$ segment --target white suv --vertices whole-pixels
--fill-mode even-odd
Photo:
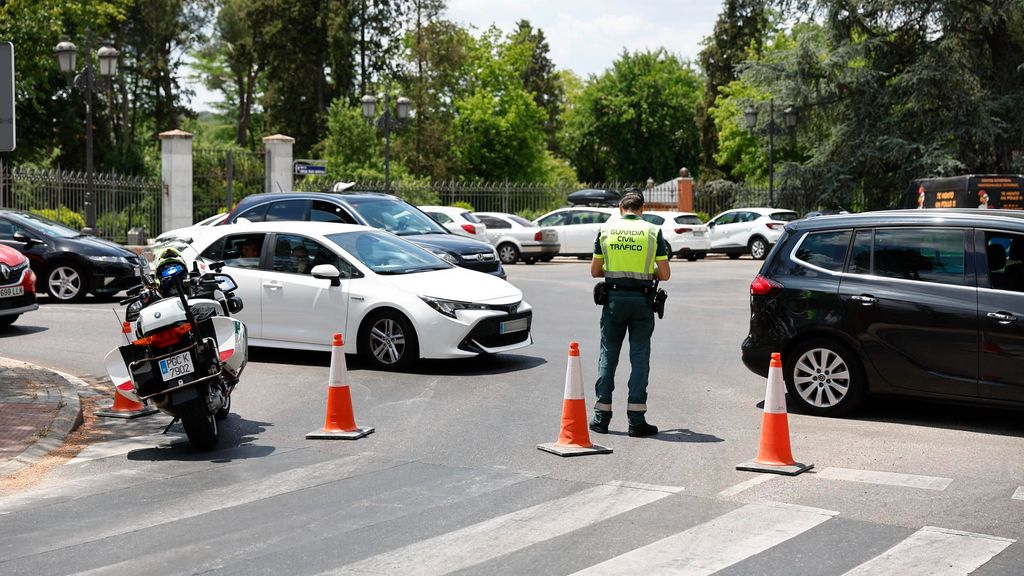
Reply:
[[[419,206],[418,208],[454,234],[490,243],[486,225],[465,209],[457,207],[441,206]]]
[[[619,208],[589,207],[572,207],[555,210],[544,215],[533,221],[541,228],[551,228],[557,231],[560,245],[559,256],[576,256],[582,258],[592,257],[594,249],[594,244],[601,226],[610,219],[619,217]]]
[[[754,259],[763,260],[781,235],[786,224],[800,218],[795,211],[772,208],[742,208],[723,212],[708,222],[708,227],[711,244],[710,253],[725,253],[733,260],[748,252]]]

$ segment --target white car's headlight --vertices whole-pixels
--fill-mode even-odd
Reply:
[[[129,264],[127,258],[120,256],[88,256],[88,258],[94,261],[105,263],[116,263]]]
[[[429,306],[444,315],[453,318],[457,318],[456,313],[459,310],[489,310],[492,308],[485,304],[480,304],[467,302],[455,301],[424,296],[419,297]]]

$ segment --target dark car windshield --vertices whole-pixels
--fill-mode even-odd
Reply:
[[[13,220],[28,227],[39,230],[48,235],[66,238],[73,238],[83,236],[81,232],[72,229],[35,214],[14,212],[10,212],[6,214]]]
[[[400,236],[419,234],[448,234],[448,231],[427,215],[405,202],[384,198],[353,198],[347,200],[354,210],[365,220],[368,225],[388,231]]]
[[[443,261],[432,253],[414,244],[383,232],[365,230],[326,235],[329,239],[376,273],[384,275],[404,274],[451,268],[452,266]]]
[[[775,212],[769,215],[772,220],[779,221],[788,222],[797,220],[799,217],[797,213],[789,211],[784,211],[780,212]]]

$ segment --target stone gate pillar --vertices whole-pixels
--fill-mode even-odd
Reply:
[[[172,130],[158,134],[161,141],[161,179],[163,184],[161,230],[150,232],[154,237],[164,231],[181,227],[191,226],[193,222],[193,195],[192,134],[179,130]]]
[[[683,212],[694,212],[694,202],[693,179],[689,177],[688,171],[684,166],[679,172],[677,195],[677,210]]]
[[[293,188],[293,152],[294,138],[284,135],[277,134],[262,138],[265,151],[265,192],[291,192]]]

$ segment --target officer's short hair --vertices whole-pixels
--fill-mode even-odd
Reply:
[[[627,192],[620,200],[619,205],[622,209],[630,211],[636,211],[642,209],[644,205],[644,199],[642,194],[635,192]]]

